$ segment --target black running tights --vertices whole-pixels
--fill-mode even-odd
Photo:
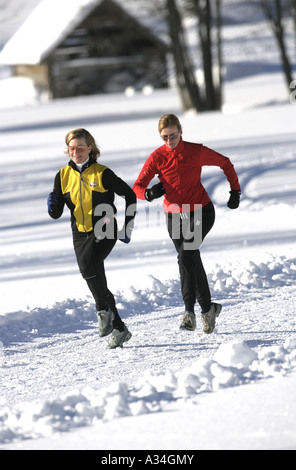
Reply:
[[[215,217],[215,210],[211,201],[206,206],[199,210],[185,214],[167,214],[167,226],[169,234],[176,248],[179,268],[182,295],[185,306],[185,310],[194,312],[194,306],[197,300],[201,308],[202,313],[206,312],[210,309],[211,301],[211,296],[206,273],[201,259],[199,247],[206,236],[214,225]]]
[[[82,275],[86,281],[95,301],[97,311],[110,309],[114,312],[115,316],[113,323],[114,328],[121,330],[123,329],[123,323],[118,313],[115,302],[114,296],[108,288],[104,265],[104,261],[112,250],[116,242],[116,238],[111,239],[107,237],[98,242],[92,232],[91,234],[79,235],[74,236],[74,248],[79,268]]]

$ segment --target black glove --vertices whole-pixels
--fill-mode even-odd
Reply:
[[[234,209],[238,208],[240,203],[240,199],[241,191],[239,190],[231,190],[230,193],[230,197],[228,201],[227,205],[230,209]]]
[[[55,192],[51,192],[48,197],[47,201],[48,209],[50,212],[58,205],[58,201],[57,196]]]
[[[145,196],[146,200],[150,202],[155,199],[160,197],[165,194],[165,190],[162,182],[156,184],[149,189],[146,189],[145,194]]]

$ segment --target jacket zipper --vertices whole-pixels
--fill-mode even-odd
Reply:
[[[82,184],[85,185],[85,183],[82,177],[82,173],[80,173],[80,202],[82,214],[82,219],[84,232],[88,232],[86,231],[85,222],[85,218],[84,214],[83,205],[82,200],[83,202],[82,195]]]

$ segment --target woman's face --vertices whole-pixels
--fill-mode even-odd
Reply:
[[[179,143],[182,134],[182,130],[179,130],[177,126],[171,126],[161,130],[160,135],[160,136],[165,142],[167,146],[171,149],[175,149]]]
[[[88,158],[91,151],[91,147],[90,145],[88,146],[84,138],[74,138],[69,142],[68,147],[70,157],[72,161],[76,164],[81,164],[85,162]]]

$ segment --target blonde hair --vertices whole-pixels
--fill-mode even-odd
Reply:
[[[179,120],[177,116],[173,114],[164,114],[160,119],[158,123],[158,128],[159,134],[165,128],[173,126],[177,126],[179,132],[181,129],[181,125]]]
[[[90,156],[96,160],[100,155],[100,151],[97,145],[93,136],[86,130],[82,128],[80,128],[69,131],[65,138],[65,142],[67,146],[67,148],[69,144],[72,139],[79,138],[84,138],[88,146],[91,146],[91,149]],[[69,150],[68,149],[64,152],[69,155]]]

